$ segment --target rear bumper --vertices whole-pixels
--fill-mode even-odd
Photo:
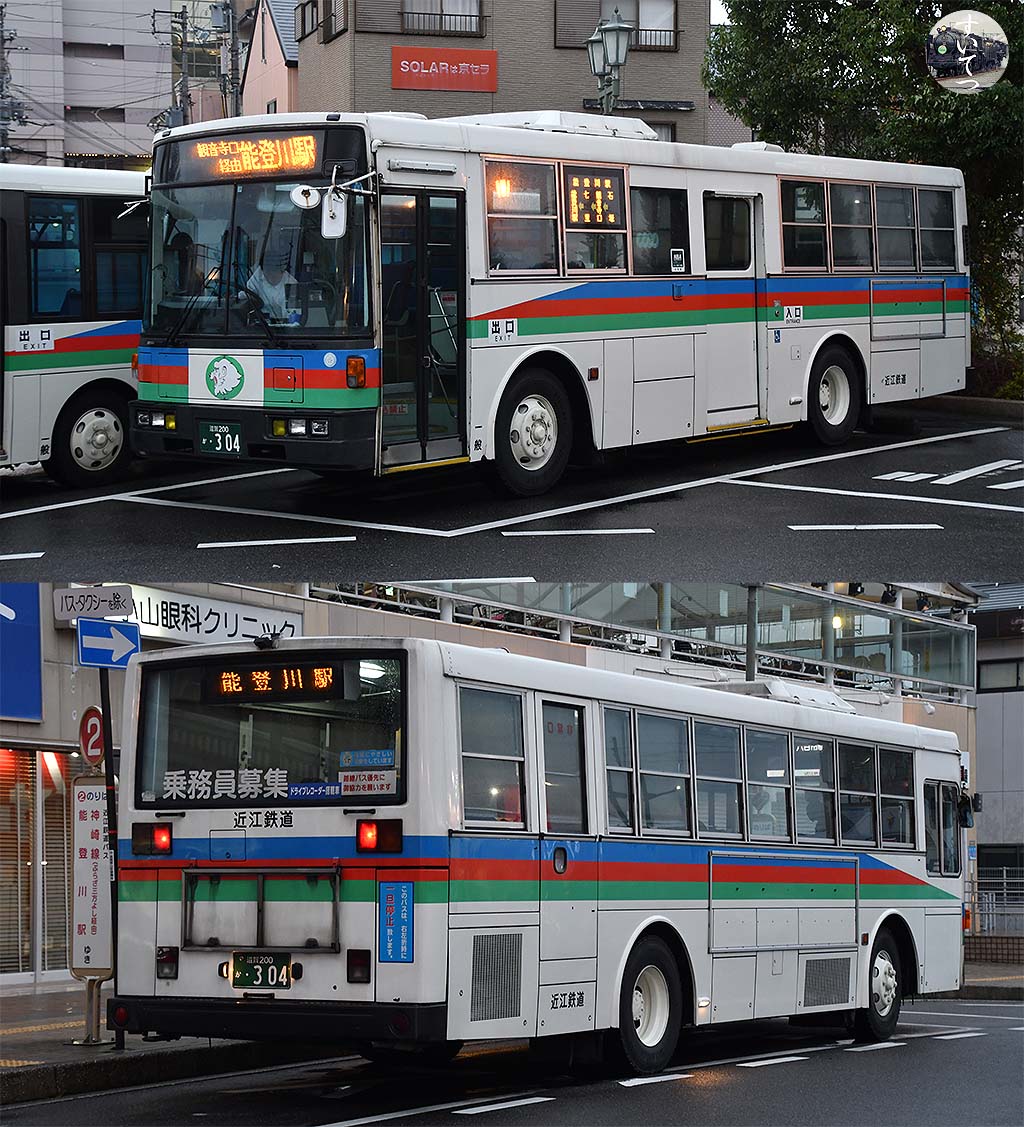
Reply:
[[[447,1008],[445,1003],[416,1004],[323,1002],[258,999],[163,998],[115,995],[107,1000],[107,1029],[136,1034],[149,1033],[251,1040],[278,1040],[288,1038],[303,1040],[433,1042],[447,1040]],[[114,1022],[114,1010],[122,1005],[128,1012],[128,1021],[120,1025]]]
[[[357,408],[331,412],[294,406],[283,408],[252,408],[197,407],[189,404],[138,400],[130,408],[130,440],[132,451],[138,456],[156,456],[186,458],[202,458],[219,462],[256,461],[301,467],[361,470],[373,469],[376,461],[376,408]],[[240,450],[235,454],[208,454],[200,452],[199,421],[238,424],[240,428]],[[272,420],[298,418],[308,420],[328,417],[329,437],[275,437],[271,430]],[[150,415],[155,411],[174,414],[177,425],[173,431],[138,425],[139,414]]]

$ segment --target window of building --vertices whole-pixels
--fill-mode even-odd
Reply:
[[[267,114],[277,114],[277,99],[273,99],[267,102],[266,109]]]
[[[918,210],[920,230],[921,269],[955,268],[956,261],[953,195],[952,191],[925,189],[918,189]]]
[[[584,757],[584,710],[582,706],[544,701],[542,708],[544,770],[544,793],[547,816],[546,827],[548,833],[584,834],[588,829]]]
[[[694,725],[697,783],[697,826],[700,834],[732,836],[741,836],[740,806],[741,772],[739,728],[730,725],[698,721]]]
[[[630,730],[630,714],[627,710],[606,708],[604,712],[604,731],[608,817],[609,830],[631,830],[635,829],[634,814],[633,763]]]
[[[123,108],[92,107],[84,106],[66,106],[64,112],[64,117],[67,122],[107,123],[112,124],[123,123],[125,119],[125,112]]]
[[[718,197],[711,193],[704,193],[704,220],[706,267],[708,271],[749,269],[751,260],[751,240],[750,203],[747,199]]]
[[[871,269],[874,261],[872,241],[873,233],[870,185],[865,184],[831,183],[829,187],[830,205],[830,216],[833,266],[837,269],[860,267]]]
[[[640,275],[666,275],[672,273],[691,273],[690,260],[687,204],[687,193],[683,190],[652,188],[632,188],[630,192],[633,273]]]
[[[632,23],[636,29],[631,37],[630,43],[631,49],[672,49],[675,45],[676,0],[601,0],[600,14],[602,19],[611,19],[617,9],[620,16],[625,22]]]
[[[0,973],[17,973],[36,970],[33,915],[33,897],[38,894],[32,883],[39,871],[36,841],[36,754],[0,747],[0,886],[4,889],[0,901]]]
[[[336,37],[348,29],[348,19],[347,0],[324,0],[323,29],[323,38],[325,42]]]
[[[1000,692],[1024,689],[1024,660],[1020,659],[1005,660],[984,662],[978,664],[978,692]]]
[[[790,792],[789,739],[788,734],[747,728],[746,733],[747,791],[747,807],[748,829],[751,837],[763,837],[790,840],[789,796]]]
[[[654,130],[657,135],[657,140],[667,142],[674,142],[676,138],[676,128],[674,123],[668,122],[647,122],[650,128]]]
[[[794,743],[795,817],[798,840],[835,843],[835,810],[834,744],[831,740],[818,736],[795,736]]]
[[[523,702],[519,695],[463,687],[459,693],[464,820],[468,823],[501,823],[504,828],[525,827],[525,757],[523,733]]]
[[[86,43],[74,42],[63,42],[63,57],[77,58],[98,59],[116,61],[124,60],[124,46],[119,44]]]
[[[637,732],[641,818],[643,828],[689,834],[691,830],[689,786],[689,753],[687,722],[682,718],[643,713],[637,713]]]
[[[839,743],[840,820],[841,838],[843,844],[876,843],[876,807],[877,791],[875,749],[868,745]]]
[[[54,197],[30,197],[28,207],[28,234],[31,311],[34,315],[72,317],[81,315],[83,307],[81,267],[81,206],[79,200]]]
[[[294,10],[295,26],[295,40],[301,40],[316,31],[320,24],[319,0],[304,0],[297,4]]]
[[[622,169],[574,165],[562,165],[564,203],[566,266],[568,270],[609,270],[624,271],[626,267],[626,226],[624,173]]]
[[[783,262],[786,269],[828,269],[826,226],[825,188],[822,182],[783,180],[781,184],[783,247]]]
[[[439,33],[476,35],[481,33],[480,0],[402,0],[402,30],[408,33],[431,34]]]
[[[557,203],[554,165],[507,161],[487,161],[486,168],[488,223],[489,267],[491,271],[537,271],[554,274],[558,269],[557,244]]]
[[[915,815],[913,754],[908,751],[880,748],[878,754],[881,836],[883,845],[900,845],[913,846],[915,842]]]
[[[875,202],[879,269],[915,269],[917,264],[915,244],[915,225],[914,194],[911,188],[876,186],[875,191]]]

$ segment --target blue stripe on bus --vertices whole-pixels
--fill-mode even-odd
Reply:
[[[72,339],[97,336],[126,335],[137,334],[141,332],[141,320],[130,320],[110,324],[71,334]]]
[[[346,860],[358,857],[365,858],[367,854],[357,853],[354,833],[344,836],[296,837],[292,836],[264,837],[245,836],[246,860],[290,859]],[[411,836],[405,836],[403,852],[399,855],[387,855],[411,862],[418,860],[446,860],[448,853],[448,838],[444,836]],[[206,837],[173,838],[171,854],[159,856],[161,860],[209,859],[213,843],[224,844],[231,839]],[[120,838],[118,857],[129,861],[134,858],[130,839]],[[231,832],[224,829],[215,832]]]

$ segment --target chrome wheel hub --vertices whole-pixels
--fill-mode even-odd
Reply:
[[[549,461],[557,445],[558,431],[557,417],[551,403],[541,395],[529,395],[520,402],[513,413],[509,438],[511,449],[518,463],[526,469],[531,471],[540,469]]]
[[[70,452],[76,464],[82,468],[91,471],[98,471],[106,468],[116,459],[122,447],[124,439],[123,431],[119,418],[112,410],[101,407],[87,409],[78,419],[70,432]]]
[[[884,951],[877,952],[872,969],[872,1003],[877,1013],[883,1017],[889,1013],[896,999],[897,993],[897,978],[895,968],[888,953]]]

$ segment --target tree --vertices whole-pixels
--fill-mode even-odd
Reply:
[[[983,10],[1003,27],[1010,44],[1009,66],[998,84],[971,95],[942,90],[928,74],[924,49],[929,29],[945,14],[943,4],[908,0],[724,0],[732,23],[712,28],[703,70],[704,85],[763,140],[793,151],[958,167],[964,173],[971,229],[972,275],[975,295],[976,363],[988,385],[1016,386],[1018,396],[1024,368],[1024,344],[1018,319],[1018,288],[1024,249],[1024,94],[1023,90],[1024,6],[1010,0],[986,2]]]

